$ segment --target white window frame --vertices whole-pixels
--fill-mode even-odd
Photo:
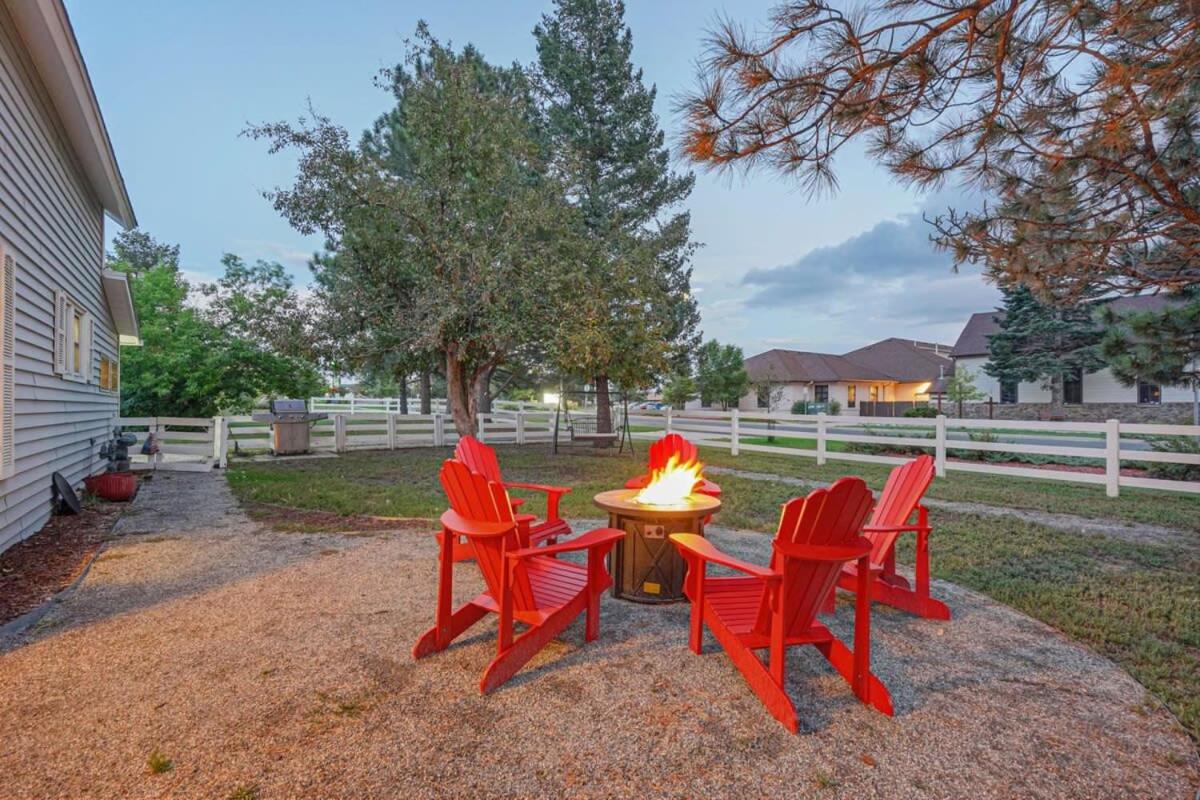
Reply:
[[[15,308],[16,304],[15,289],[16,255],[5,240],[0,240],[0,479],[11,478],[15,472]]]
[[[94,382],[94,318],[85,308],[66,293],[60,290],[55,297],[54,332],[54,357],[55,373],[67,380],[90,384]],[[78,360],[74,357],[77,345],[79,350]]]

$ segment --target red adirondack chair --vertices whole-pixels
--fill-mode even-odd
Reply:
[[[935,474],[934,458],[925,454],[895,468],[891,472],[870,519],[861,532],[872,542],[870,562],[877,575],[871,583],[871,599],[929,619],[949,620],[951,616],[948,606],[930,596],[929,546],[928,541],[931,530],[928,519],[928,511],[921,501]],[[915,575],[915,588],[895,571],[895,544],[901,533],[916,532]],[[838,583],[840,588],[850,591],[857,590],[857,566],[849,563],[843,570]],[[832,591],[826,608],[830,611],[835,601]],[[915,513],[916,522],[911,521]]]
[[[546,518],[538,523],[534,515],[517,513],[517,521],[521,525],[526,545],[555,544],[559,536],[568,535],[572,532],[569,524],[559,516],[559,506],[562,495],[571,492],[571,488],[503,480],[499,463],[494,449],[471,436],[465,436],[460,439],[455,449],[455,459],[467,465],[472,471],[500,484],[507,490],[517,489],[543,492],[546,496]],[[472,550],[463,537],[455,541],[454,560],[459,561],[472,558]],[[523,498],[509,497],[514,512],[519,512],[519,507],[525,503]]]
[[[488,613],[499,614],[498,652],[479,681],[481,694],[496,689],[516,673],[534,654],[561,633],[580,613],[586,611],[585,639],[590,642],[598,636],[600,595],[613,584],[603,560],[615,541],[625,536],[623,531],[605,528],[593,530],[563,544],[529,547],[522,537],[507,493],[501,484],[471,471],[466,465],[453,459],[445,461],[439,477],[451,505],[441,518],[438,590],[435,625],[423,634],[412,649],[415,660],[441,650]],[[488,588],[452,612],[453,542],[458,535],[466,538]],[[587,550],[586,566],[553,557],[558,553]],[[514,626],[518,621],[529,628],[515,637]]]
[[[671,456],[675,455],[680,463],[697,459],[697,447],[678,433],[669,433],[650,446],[648,458],[648,472],[628,480],[624,487],[628,489],[642,489],[651,481],[652,471],[665,468]],[[720,498],[721,486],[704,478],[694,491],[698,493]]]
[[[785,653],[788,646],[810,644],[817,647],[863,702],[890,716],[893,712],[889,691],[869,669],[870,619],[869,584],[874,574],[867,566],[872,543],[857,534],[871,508],[872,494],[861,479],[847,477],[784,505],[769,567],[761,567],[724,554],[703,537],[693,534],[671,534],[671,538],[688,565],[684,589],[692,605],[689,646],[696,654],[702,653],[702,628],[706,624],[750,686],[771,713],[795,734],[799,728],[795,709],[785,690]],[[854,647],[852,652],[816,618],[819,608],[832,591],[844,563],[858,562],[859,599],[855,613]],[[707,577],[706,565],[715,564],[743,573],[748,577]],[[753,651],[766,648],[769,660],[765,664]]]

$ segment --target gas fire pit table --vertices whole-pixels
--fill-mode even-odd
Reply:
[[[684,598],[682,587],[687,566],[667,537],[672,533],[691,533],[703,535],[705,520],[721,508],[721,501],[713,497],[693,493],[679,503],[659,505],[639,503],[632,499],[639,493],[634,488],[602,492],[594,497],[594,504],[608,513],[608,526],[625,532],[625,538],[617,541],[610,557],[610,572],[614,578],[612,596],[630,601],[655,604],[676,602]]]

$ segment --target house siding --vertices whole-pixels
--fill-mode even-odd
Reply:
[[[1137,386],[1123,386],[1107,368],[1083,376],[1082,406],[1066,406],[1065,413],[1069,419],[1086,420],[1117,418],[1129,422],[1145,422],[1186,423],[1191,421],[1192,390],[1187,386],[1162,386],[1162,403],[1157,405],[1142,405],[1138,403]],[[1018,385],[1017,404],[999,405],[1000,391],[999,381],[982,370],[988,360],[987,356],[957,357],[957,366],[968,370],[976,376],[975,385],[984,395],[998,403],[992,413],[998,418],[1016,419],[1036,417],[1039,405],[1049,404],[1051,398],[1049,390],[1039,382],[1023,382]],[[985,411],[977,410],[973,415],[987,415]]]
[[[0,551],[39,530],[51,512],[51,473],[60,471],[74,486],[101,467],[97,449],[119,412],[119,395],[98,389],[98,365],[101,355],[116,360],[119,354],[115,328],[101,289],[104,221],[102,205],[89,186],[7,9],[0,3],[0,238],[16,260],[15,338],[15,470],[12,477],[0,482]],[[90,384],[65,380],[53,372],[54,291],[63,290],[95,318]]]

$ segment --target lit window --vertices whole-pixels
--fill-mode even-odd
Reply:
[[[857,384],[849,384],[847,388],[847,408],[855,408],[856,404]]]
[[[1139,381],[1137,385],[1138,397],[1138,403],[1142,404],[1157,405],[1161,403],[1161,385]]]

